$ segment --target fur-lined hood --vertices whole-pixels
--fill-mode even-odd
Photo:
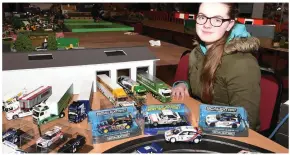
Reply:
[[[259,39],[255,37],[249,37],[245,38],[234,38],[227,43],[224,48],[224,55],[235,53],[237,52],[248,53],[255,51],[257,51],[259,49],[260,43]]]
[[[235,38],[234,38],[227,43],[226,44],[224,48],[224,54],[222,55],[227,55],[239,52],[244,53],[250,53],[259,49],[260,43],[259,39],[255,37],[245,37],[237,38],[239,37]],[[193,40],[193,44],[194,46],[198,46],[199,44],[200,43],[196,40]],[[200,47],[199,49],[201,50]]]

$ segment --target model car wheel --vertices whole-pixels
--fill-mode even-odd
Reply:
[[[108,129],[104,129],[103,133],[108,133],[109,130]]]
[[[74,148],[73,151],[74,154],[76,152],[76,148]]]
[[[215,127],[215,123],[210,123],[210,127]]]
[[[154,121],[153,126],[157,127],[159,125],[157,124],[159,123],[155,122]]]
[[[20,118],[17,116],[19,115],[14,115],[13,118],[14,119]]]
[[[232,127],[233,128],[237,128],[237,124],[233,124]]]
[[[174,126],[178,123],[176,122],[172,122],[172,126],[173,124]]]
[[[196,144],[200,142],[200,141],[197,137],[195,140],[194,138],[194,143],[196,143]]]
[[[128,125],[124,128],[129,129],[132,127],[129,125]]]
[[[18,138],[17,137],[14,139],[14,143],[17,143],[18,142]]]
[[[176,139],[175,138],[171,138],[170,141],[171,143],[175,143],[176,141]]]
[[[60,114],[60,118],[63,118],[65,115],[63,112]]]

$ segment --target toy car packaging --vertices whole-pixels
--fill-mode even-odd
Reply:
[[[93,142],[94,144],[99,143],[116,140],[136,136],[141,134],[141,132],[140,125],[136,122],[136,118],[137,112],[136,108],[132,106],[128,106],[130,107],[121,107],[109,109],[93,111],[88,112],[88,117],[92,132],[92,136]]]
[[[249,125],[248,118],[246,110],[242,107],[219,106],[218,106],[201,104],[200,107],[200,111],[199,126],[203,131],[203,133],[221,135],[233,136],[242,137],[247,137],[248,135],[248,131]]]
[[[166,131],[174,128],[178,126],[190,125],[191,115],[188,108],[183,104],[174,104],[170,103],[172,104],[164,104],[146,105],[142,106],[141,113],[144,119],[144,134],[151,135],[162,134]]]

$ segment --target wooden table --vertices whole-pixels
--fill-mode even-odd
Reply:
[[[79,38],[81,47],[90,48],[107,48],[126,47],[143,46],[147,46],[156,56],[161,61],[157,61],[157,66],[166,65],[174,65],[178,64],[180,57],[185,50],[187,50],[187,48],[161,41],[161,46],[159,47],[151,47],[149,43],[149,40],[154,40],[154,39],[146,36],[138,35],[125,35],[124,32],[104,32],[80,33],[76,33],[66,32],[65,35],[66,38]]]
[[[289,150],[252,130],[249,130],[249,137],[232,137],[220,136],[222,137],[231,139],[239,141],[257,146],[263,148],[267,149],[273,152],[282,153],[287,153]],[[80,133],[86,134],[87,140],[89,143],[91,136],[88,131],[89,127],[86,119],[78,124],[68,123],[67,118],[67,108],[65,111],[66,117],[54,121],[42,126],[41,130],[49,129],[55,125],[59,125],[68,126],[76,131]],[[193,125],[195,126],[199,125],[197,121],[199,116],[199,102],[191,98],[185,98],[183,101],[173,100],[172,103],[183,103],[187,105],[187,107],[191,110],[192,118],[191,120]],[[98,144],[94,144],[94,149],[89,152],[91,153],[101,153],[109,149],[122,143],[146,136],[147,135],[142,135],[134,137],[115,141]],[[94,96],[92,107],[93,111],[101,108],[111,108],[112,105],[101,93],[97,92]],[[149,94],[148,97],[147,104],[160,104],[160,102],[155,99]],[[6,125],[3,124],[10,124],[16,120],[11,121],[7,121],[3,111],[2,115],[2,119],[3,123],[2,127]],[[31,122],[33,117],[29,116],[21,119]],[[30,125],[34,130],[35,133],[39,133],[36,125]],[[52,151],[52,152],[56,152],[59,147]],[[35,141],[39,136],[38,134],[35,138]],[[78,98],[75,94],[74,99]],[[33,140],[30,144],[35,143]]]

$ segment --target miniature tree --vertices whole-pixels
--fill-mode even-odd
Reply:
[[[15,29],[19,29],[24,26],[24,24],[20,19],[19,17],[13,17],[12,20],[12,24]]]
[[[56,38],[54,34],[52,35],[51,33],[48,37],[48,50],[57,50],[57,43]]]
[[[28,35],[23,34],[19,34],[15,42],[15,47],[16,51],[21,52],[26,52],[33,51],[32,42],[28,36]]]

